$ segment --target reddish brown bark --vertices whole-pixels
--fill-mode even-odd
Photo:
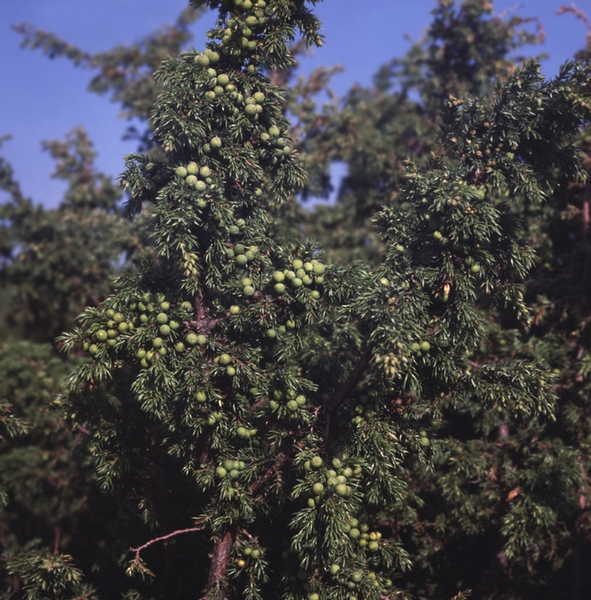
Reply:
[[[216,541],[211,558],[209,577],[204,600],[214,591],[219,592],[215,597],[226,600],[226,595],[224,589],[224,581],[226,576],[228,564],[231,557],[231,552],[234,540],[234,536],[232,532],[228,530]]]

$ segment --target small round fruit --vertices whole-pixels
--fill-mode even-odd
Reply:
[[[296,396],[295,400],[298,405],[298,406],[302,406],[306,404],[306,397],[302,395],[297,395],[299,396]]]
[[[420,343],[420,350],[425,352],[429,351],[431,347],[429,342],[425,341],[424,341]]]
[[[244,266],[248,263],[248,259],[246,255],[244,254],[238,254],[235,259],[237,264],[241,265],[239,266]]]
[[[200,334],[198,335],[197,336],[197,344],[202,345],[204,345],[207,341],[206,335]]]
[[[266,333],[267,337],[271,338],[275,338],[277,334],[275,329],[271,328],[272,329],[268,329]]]
[[[156,322],[160,325],[165,324],[168,322],[168,315],[162,312],[158,314],[156,318]]]
[[[161,325],[159,329],[159,333],[163,336],[167,336],[170,334],[171,330],[170,326],[166,324],[162,325]]]
[[[198,173],[199,169],[199,168],[196,162],[192,161],[187,165],[186,169],[188,173],[192,175],[196,175]]]
[[[227,74],[219,74],[217,78],[217,84],[224,87],[227,86],[229,82],[229,78]]]
[[[209,57],[203,54],[199,54],[194,59],[197,64],[204,67],[209,65],[210,61]]]
[[[279,294],[283,294],[285,291],[285,285],[282,283],[276,283],[274,287],[275,291]]]
[[[230,355],[226,353],[224,353],[220,355],[219,360],[220,364],[225,365],[226,365],[230,364],[231,360],[232,360]]]
[[[198,335],[194,333],[189,333],[185,338],[187,343],[192,346],[196,345],[198,342]]]
[[[181,304],[181,308],[185,310],[191,310],[193,309],[193,305],[188,301],[183,301]]]
[[[251,556],[254,559],[258,559],[260,556],[260,550],[255,548],[256,549],[252,549]]]
[[[479,264],[473,264],[470,268],[470,272],[475,274],[480,272],[481,268]]]
[[[359,571],[354,571],[351,575],[351,581],[352,581],[356,583],[360,583],[362,581],[363,577],[363,572]]]
[[[95,339],[100,342],[104,342],[108,339],[108,335],[107,331],[100,329],[102,330],[98,330],[95,334]]]
[[[212,148],[219,149],[222,145],[222,141],[219,137],[215,136],[210,141],[210,145]]]
[[[236,305],[232,305],[229,309],[230,314],[235,315],[239,314],[241,311],[240,307]]]
[[[255,288],[252,286],[246,286],[243,288],[243,292],[245,296],[253,296],[255,292]]]
[[[361,533],[359,529],[355,527],[352,527],[348,534],[351,539],[356,539],[360,537]]]
[[[246,106],[244,110],[246,115],[249,116],[253,116],[257,114],[257,110],[256,105],[250,104],[246,105]]]
[[[185,180],[186,184],[191,186],[194,187],[195,187],[198,181],[197,177],[194,175],[188,175]]]
[[[280,134],[280,132],[279,128],[275,126],[271,126],[268,131],[269,135],[273,138],[278,138]]]
[[[337,485],[336,484],[335,490],[336,494],[342,497],[343,497],[347,496],[348,492],[348,486],[345,484],[341,483]]]
[[[265,95],[264,93],[259,91],[260,92],[255,92],[253,95],[253,97],[257,104],[261,104],[266,100]]]
[[[312,467],[316,469],[321,467],[323,463],[323,459],[319,456],[315,456],[311,459],[310,463]]]
[[[285,275],[283,272],[277,271],[273,274],[273,276],[274,280],[278,283],[280,283],[284,281],[285,279]]]
[[[122,313],[118,312],[114,314],[113,319],[116,323],[120,323],[124,321],[125,320],[125,316]]]
[[[236,373],[236,369],[232,366],[227,366],[226,371],[227,375],[233,377]]]
[[[130,328],[128,323],[124,322],[120,322],[118,326],[118,331],[121,333],[126,333],[129,329]]]
[[[184,352],[185,348],[185,346],[183,342],[177,342],[174,347],[174,348],[177,353],[181,353]]]
[[[331,575],[336,575],[340,570],[340,566],[337,564],[332,564],[329,569]]]
[[[368,544],[368,549],[373,552],[375,552],[379,550],[379,543],[376,541],[370,541]]]
[[[159,337],[157,337],[153,339],[152,344],[154,348],[161,348],[163,344],[163,339]]]
[[[91,344],[88,349],[88,352],[92,355],[93,355],[97,354],[98,350],[98,346],[95,344]]]
[[[227,470],[222,466],[218,466],[216,469],[216,475],[221,478],[223,478],[227,476]]]
[[[188,173],[186,168],[184,166],[180,166],[175,169],[175,174],[178,176],[183,177],[183,178],[187,176]]]

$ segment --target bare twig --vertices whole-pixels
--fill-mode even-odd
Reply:
[[[136,548],[129,548],[135,554],[134,559],[141,568],[141,562],[140,555],[141,551],[150,546],[154,544],[171,538],[179,535],[192,532],[200,531],[204,528],[200,526],[198,527],[188,528],[174,531],[166,535],[155,538]]]

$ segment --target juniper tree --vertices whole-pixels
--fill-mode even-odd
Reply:
[[[569,140],[589,113],[588,69],[570,66],[556,82],[544,83],[532,64],[499,86],[493,98],[446,102],[442,157],[427,165],[407,165],[407,182],[400,192],[403,211],[391,207],[378,214],[377,227],[389,254],[378,267],[356,263],[341,267],[327,265],[315,244],[276,236],[277,214],[305,182],[302,166],[284,117],[282,92],[263,73],[290,66],[286,42],[298,27],[309,42],[318,41],[318,24],[302,2],[245,1],[220,5],[220,22],[204,52],[191,51],[165,62],[156,77],[162,89],[153,121],[158,152],[130,157],[124,180],[131,194],[130,215],[150,204],[152,237],[158,257],[135,273],[122,276],[112,297],[83,314],[81,328],[61,339],[65,348],[84,348],[92,360],[76,369],[63,402],[73,426],[89,433],[87,447],[102,487],[120,509],[107,528],[114,532],[92,570],[75,557],[99,592],[80,584],[82,576],[69,557],[28,547],[7,556],[9,572],[20,578],[29,597],[189,597],[202,589],[207,597],[365,598],[404,597],[404,587],[423,595],[450,590],[444,570],[455,573],[464,557],[449,553],[449,566],[429,548],[430,481],[427,468],[434,463],[450,506],[445,544],[452,549],[454,531],[477,530],[488,514],[468,501],[463,515],[458,508],[478,469],[478,443],[465,444],[473,452],[456,472],[444,470],[455,444],[436,440],[453,431],[457,448],[462,448],[464,416],[481,411],[486,432],[497,432],[539,414],[551,415],[553,376],[527,354],[483,352],[479,345],[488,333],[487,302],[500,304],[504,320],[529,322],[519,283],[534,259],[515,215],[521,202],[532,208],[552,192],[558,170],[568,179],[581,173],[578,158]],[[533,504],[502,531],[518,545],[542,535]],[[423,575],[431,565],[439,574],[417,582],[408,574],[400,587],[390,581],[410,567],[411,558]],[[563,490],[576,485],[567,448],[565,466]],[[480,498],[513,489],[480,484]],[[125,583],[122,566],[130,559],[127,571],[141,579]],[[529,489],[515,497],[535,498],[536,489]],[[510,468],[502,486],[512,485]]]
[[[110,502],[97,502],[97,485],[79,448],[86,428],[67,427],[60,403],[49,403],[46,380],[50,370],[53,396],[63,387],[63,376],[77,363],[63,355],[50,357],[49,345],[15,344],[17,339],[53,340],[57,332],[73,327],[73,319],[88,302],[95,306],[109,293],[113,273],[137,262],[148,246],[144,223],[148,210],[131,225],[123,221],[116,203],[121,194],[113,180],[95,170],[92,144],[82,128],[69,133],[65,141],[44,142],[44,147],[57,161],[56,176],[69,182],[64,199],[56,210],[33,205],[21,192],[8,163],[2,162],[2,188],[10,198],[2,208],[2,293],[6,300],[2,305],[8,316],[1,352],[7,355],[0,363],[0,379],[7,384],[3,392],[4,443],[0,449],[3,478],[6,488],[6,503],[0,519],[4,563],[21,574],[20,580],[2,571],[5,585],[19,588],[30,580],[41,586],[47,555],[41,548],[76,554],[76,563],[86,570],[107,560],[92,550],[105,544],[104,538],[114,518]],[[92,91],[116,90],[112,99],[121,103],[126,115],[141,122],[140,147],[152,149],[147,113],[160,88],[148,75],[163,56],[176,53],[189,40],[188,24],[200,11],[188,8],[183,12],[176,27],[150,36],[138,45],[118,48],[92,56],[49,34],[27,26],[19,26],[28,46],[41,48],[52,57],[65,54],[80,66],[100,67],[100,73],[89,86]],[[284,105],[295,105],[298,94],[309,98],[322,87],[323,69],[312,75],[313,87],[302,81]],[[111,587],[103,592],[116,594],[124,583],[111,579]],[[72,567],[69,563],[51,559],[55,569]],[[275,223],[280,230],[295,229],[292,221],[287,229],[279,217]],[[273,75],[284,80],[291,77],[291,69]],[[314,117],[303,112],[298,127]],[[76,570],[68,572],[72,582],[79,580]],[[25,394],[19,387],[23,381],[28,381]],[[19,565],[29,565],[26,576]],[[128,137],[139,132],[130,127]],[[86,531],[78,538],[77,531]]]
[[[307,229],[308,235],[324,238],[327,255],[340,264],[356,257],[376,264],[383,259],[385,249],[371,221],[383,205],[400,204],[398,192],[405,179],[405,162],[410,156],[415,163],[427,167],[432,160],[432,152],[440,157],[445,150],[439,146],[442,100],[452,96],[459,98],[489,94],[497,81],[506,79],[523,60],[521,56],[511,56],[525,45],[541,42],[544,36],[530,34],[525,27],[536,20],[515,15],[507,19],[494,15],[492,3],[484,0],[468,0],[456,3],[444,0],[436,3],[430,25],[423,39],[413,45],[403,57],[397,57],[385,63],[374,76],[374,85],[367,89],[357,86],[348,93],[339,109],[324,109],[316,121],[322,124],[303,140],[303,150],[309,162],[328,170],[331,161],[340,160],[347,165],[347,174],[342,180],[336,202],[332,205],[317,207]]]
[[[385,519],[411,539],[417,563],[409,577],[408,588],[435,597],[463,586],[473,587],[479,597],[527,598],[532,597],[581,597],[588,585],[580,568],[589,552],[586,516],[587,452],[584,443],[586,426],[584,394],[573,390],[584,385],[586,278],[587,233],[585,227],[585,183],[567,184],[560,171],[546,171],[557,183],[547,203],[533,205],[516,190],[510,192],[512,211],[524,226],[524,236],[537,252],[537,266],[531,273],[524,292],[533,309],[532,328],[523,328],[508,313],[486,311],[486,340],[471,359],[477,364],[517,357],[539,360],[560,377],[557,421],[537,417],[507,420],[500,405],[495,406],[496,414],[477,397],[459,410],[447,399],[443,419],[432,420],[433,434],[448,439],[438,444],[441,456],[431,474],[419,465],[407,473],[408,483],[425,502],[411,520],[396,518]],[[395,161],[394,142],[379,142],[378,133],[386,137],[413,121],[403,112],[390,117],[384,108],[401,101],[396,97],[358,93],[350,102],[359,112],[350,112],[339,146],[351,149],[353,172],[344,186],[342,199],[335,208],[323,208],[318,216],[319,228],[328,223],[334,232],[335,260],[344,260],[356,246],[347,243],[347,235],[373,239],[361,227],[352,234],[345,224],[375,213],[374,197],[397,203],[406,199],[397,195],[399,183],[406,176],[403,163]],[[466,34],[486,28],[475,23],[465,29],[462,16],[487,3],[463,3],[445,31],[446,48],[464,45]],[[444,83],[457,77],[444,63],[431,60],[429,69]],[[465,80],[466,87],[453,94],[463,99],[480,77],[477,71]],[[406,68],[402,74],[388,75],[395,91],[413,71]],[[393,64],[421,64],[422,53],[417,49],[405,60]],[[437,145],[431,134],[413,137],[417,143]],[[413,75],[413,86],[434,85],[430,80]],[[588,126],[576,142],[586,153]],[[350,139],[368,139],[371,143],[353,146]],[[489,94],[488,79],[478,94]],[[507,155],[513,159],[520,154],[507,147]],[[589,61],[584,50],[576,56],[581,61]],[[445,159],[446,148],[438,148],[440,160]],[[375,120],[380,129],[368,128],[366,124]],[[486,46],[487,36],[481,34],[478,39]],[[443,12],[449,12],[451,5],[442,3]],[[366,177],[365,164],[370,166],[371,177]],[[442,234],[433,222],[434,236]],[[424,94],[424,104],[428,106],[430,94]],[[509,73],[510,63],[504,62],[504,70]],[[389,147],[393,163],[387,163]],[[439,20],[440,31],[446,19]]]
[[[192,51],[166,61],[155,76],[163,89],[154,109],[154,135],[166,158],[131,155],[123,180],[131,195],[127,212],[137,214],[145,202],[153,205],[151,228],[157,259],[136,273],[120,277],[116,292],[101,305],[82,314],[82,327],[60,340],[66,350],[81,344],[93,359],[74,371],[66,399],[71,420],[89,429],[88,449],[104,489],[117,498],[121,511],[118,544],[133,546],[128,573],[157,578],[146,593],[179,598],[201,587],[206,597],[375,598],[400,596],[391,579],[411,563],[397,530],[381,520],[387,514],[410,520],[419,497],[405,485],[405,468],[437,457],[437,446],[428,438],[424,423],[440,416],[442,404],[466,405],[475,397],[485,406],[498,401],[508,413],[549,413],[552,405],[551,377],[533,361],[513,360],[473,366],[469,360],[484,334],[484,322],[474,302],[488,299],[528,320],[519,282],[533,261],[503,192],[517,191],[532,202],[542,202],[553,184],[548,170],[558,168],[571,177],[581,174],[577,154],[567,142],[588,115],[588,71],[570,66],[557,81],[543,84],[534,65],[529,65],[500,86],[492,101],[448,101],[443,142],[451,158],[422,171],[408,166],[407,211],[384,209],[376,223],[390,250],[383,264],[373,270],[359,263],[345,267],[326,266],[314,243],[285,244],[270,236],[269,212],[303,185],[305,176],[282,113],[281,90],[269,83],[262,70],[289,66],[288,41],[298,27],[309,43],[319,43],[318,22],[302,2],[220,2],[220,21],[203,53]],[[506,138],[514,146],[513,156],[500,145]]]

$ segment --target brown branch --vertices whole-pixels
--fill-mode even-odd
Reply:
[[[204,303],[204,299],[197,295],[196,295],[194,300],[195,302],[195,319],[190,324],[194,326],[199,332],[209,335],[218,322],[223,319],[219,318],[214,319],[209,316],[209,310]]]
[[[155,538],[136,548],[130,547],[130,551],[134,552],[135,555],[133,560],[142,568],[141,560],[140,555],[141,551],[150,546],[154,544],[171,538],[181,534],[193,532],[200,531],[204,528],[200,527],[186,528],[187,529],[177,530],[163,536]]]
[[[255,412],[264,403],[268,401],[268,397],[262,397],[253,404],[251,405],[250,410],[251,412]]]
[[[374,345],[370,345],[361,356],[358,362],[351,373],[342,386],[331,395],[327,399],[324,403],[322,409],[325,415],[326,420],[325,439],[328,439],[330,428],[332,415],[339,407],[349,395],[356,385],[369,365]]]
[[[293,448],[285,454],[279,456],[279,457],[271,467],[269,467],[262,477],[253,483],[250,487],[251,493],[256,493],[260,488],[264,486],[266,482],[273,477],[286,462],[292,458],[295,448]]]
[[[211,556],[211,561],[208,581],[204,598],[205,600],[212,590],[220,591],[222,586],[222,580],[226,577],[227,567],[231,556],[231,552],[234,541],[234,534],[229,530],[216,541],[213,553]],[[220,598],[226,599],[225,593]]]

